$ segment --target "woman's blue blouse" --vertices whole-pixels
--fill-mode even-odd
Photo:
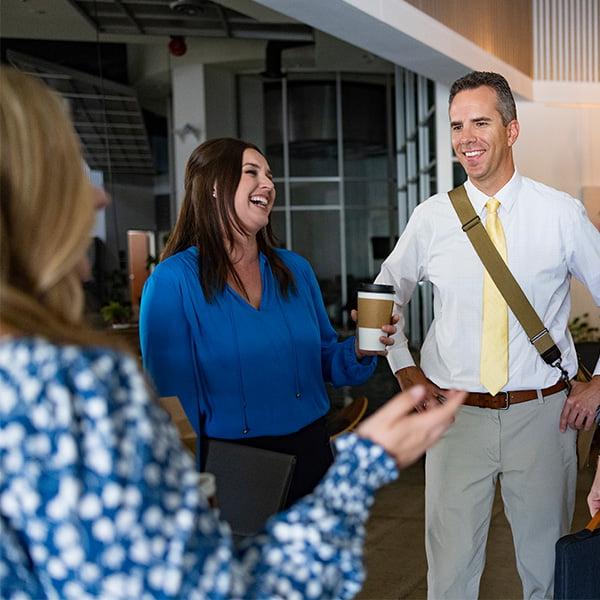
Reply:
[[[229,286],[210,303],[206,301],[199,280],[198,250],[192,247],[167,259],[159,264],[145,285],[140,309],[140,339],[144,366],[154,382],[161,396],[178,396],[194,429],[211,437],[234,439],[270,435],[285,435],[299,430],[325,414],[330,405],[324,382],[332,382],[334,386],[362,384],[370,377],[376,366],[376,356],[357,360],[354,348],[354,336],[340,343],[329,320],[314,272],[305,258],[286,250],[276,250],[294,276],[298,292],[283,297],[265,255],[259,255],[262,286],[261,305],[257,310]]]
[[[224,598],[350,598],[356,594],[363,580],[362,553],[365,523],[375,490],[398,476],[392,458],[379,446],[351,434],[337,441],[338,458],[315,492],[284,513],[269,519],[264,533],[249,541],[243,550],[235,550],[228,525],[221,522],[200,491],[192,458],[182,449],[174,427],[152,397],[134,359],[106,349],[58,346],[41,339],[20,339],[0,342],[0,597],[10,599],[59,598],[63,599]]]

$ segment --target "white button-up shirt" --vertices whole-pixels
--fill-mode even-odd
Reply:
[[[418,282],[431,281],[434,297],[434,319],[421,349],[421,366],[427,377],[442,388],[454,388],[486,392],[480,381],[480,361],[483,279],[483,266],[465,233],[446,193],[439,193],[416,207],[395,248],[383,264],[375,283],[393,284],[396,295],[395,312],[400,315],[399,331],[387,357],[393,372],[414,364],[403,330],[402,306],[408,303]],[[600,235],[589,219],[581,202],[564,193],[515,173],[512,178],[495,196],[501,203],[498,213],[506,236],[508,266],[562,353],[562,363],[572,377],[577,370],[575,348],[567,327],[570,309],[570,275],[585,283],[600,306]],[[509,309],[509,378],[503,390],[540,389],[553,385],[559,378],[558,370],[545,363]],[[469,181],[464,185],[476,212],[485,223],[487,197]],[[600,375],[600,359],[593,373]]]

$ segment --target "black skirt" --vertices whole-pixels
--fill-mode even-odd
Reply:
[[[293,455],[297,458],[288,495],[284,508],[288,508],[300,498],[312,492],[333,462],[333,456],[325,423],[325,417],[321,417],[295,433],[279,436],[264,436],[248,438],[222,440],[228,442]],[[204,457],[207,452],[203,451]]]

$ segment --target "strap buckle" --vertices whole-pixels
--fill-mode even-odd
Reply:
[[[549,333],[548,329],[544,327],[541,331],[529,339],[530,343],[534,345],[540,338]]]
[[[481,223],[481,219],[480,218],[476,213],[473,217],[462,225],[462,230],[466,233],[472,228]]]
[[[551,366],[558,368],[561,374],[560,379],[564,381],[567,391],[567,396],[571,395],[570,394],[572,389],[572,385],[567,371],[563,368],[561,362],[560,358],[554,362]]]
[[[502,407],[497,410],[507,410],[509,409],[511,405],[510,398],[510,392],[505,391],[501,393],[504,393],[505,395],[505,400],[504,398],[505,405]]]

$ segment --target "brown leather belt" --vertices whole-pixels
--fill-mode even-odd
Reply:
[[[488,393],[484,393],[470,392],[465,400],[464,405],[501,410],[507,410],[511,405],[537,399],[537,390],[518,390],[520,391],[501,392],[493,396]],[[565,389],[566,385],[564,381],[560,380],[559,382],[547,388],[541,390],[542,396],[548,396]]]

